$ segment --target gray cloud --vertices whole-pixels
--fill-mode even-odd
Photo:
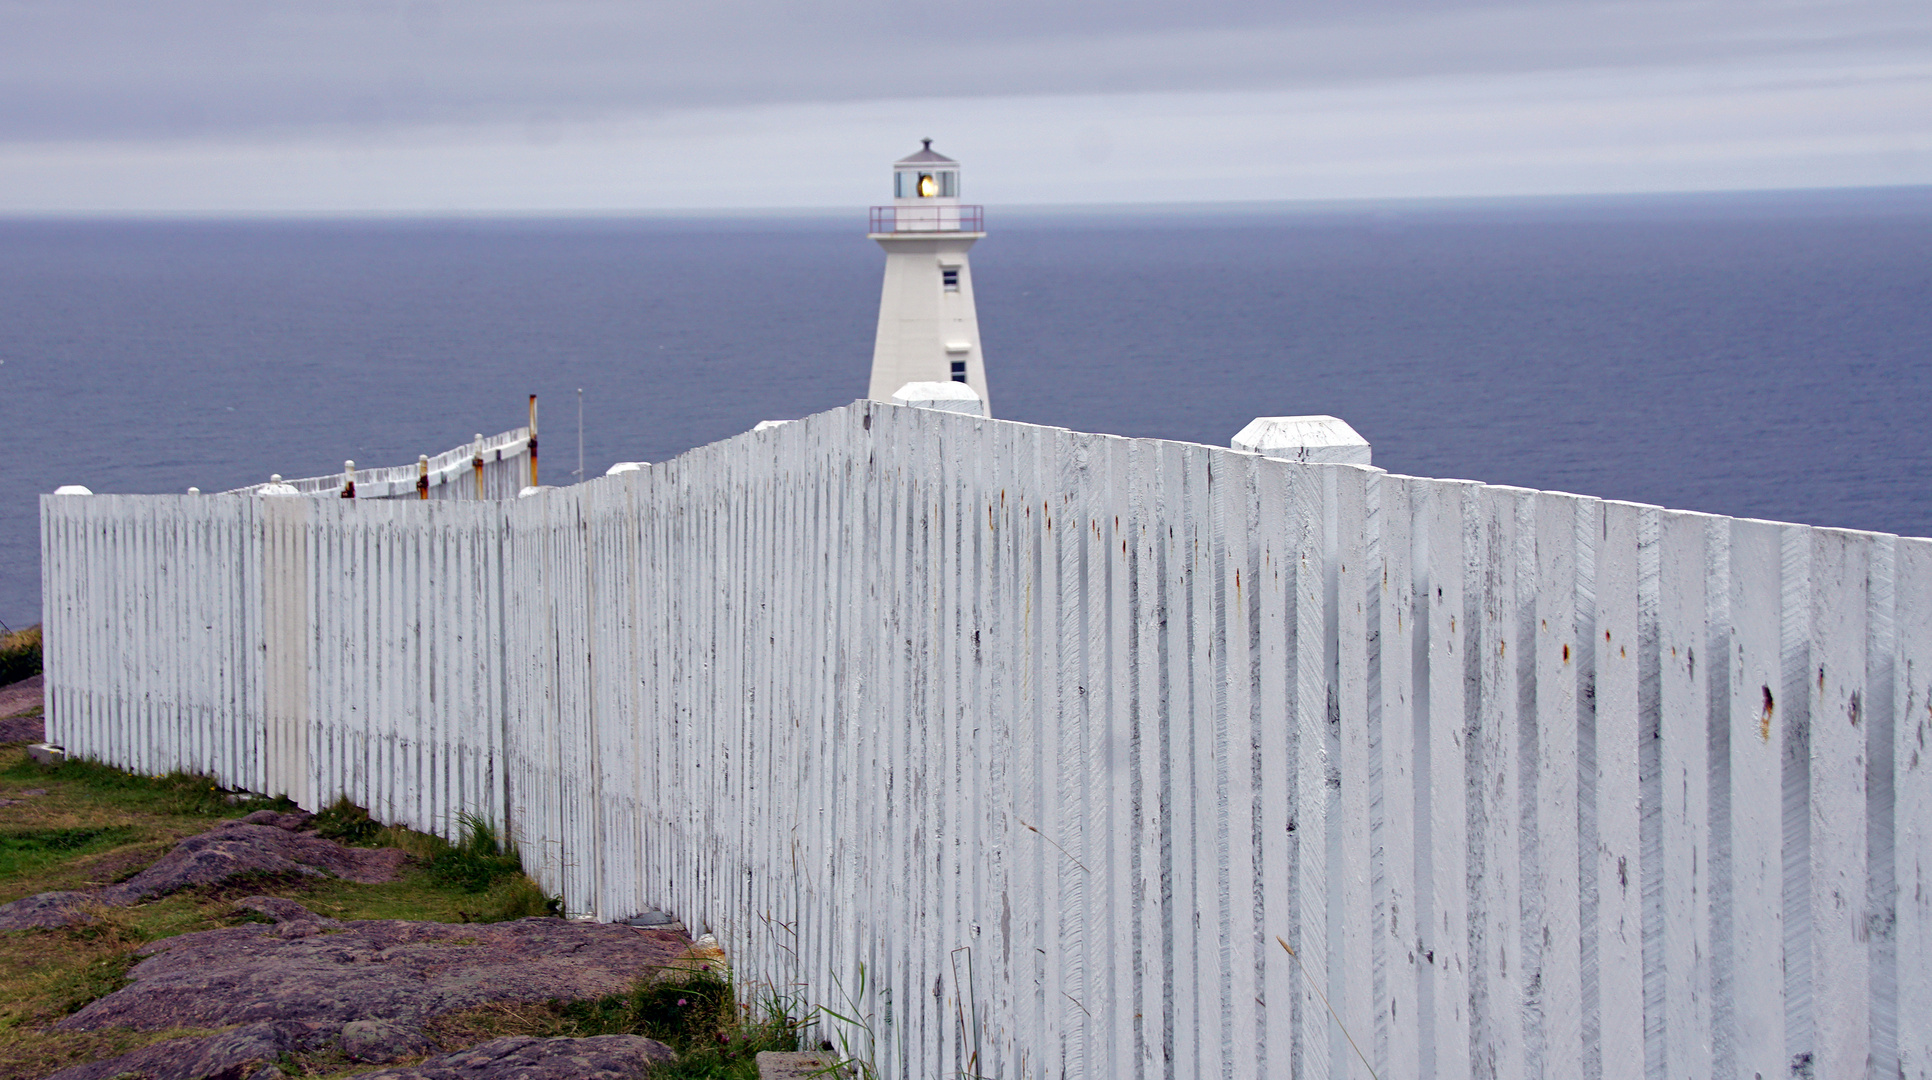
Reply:
[[[1774,62],[1829,56],[1875,62],[1932,55],[1932,4],[1911,0],[1784,3],[1672,0],[1629,3],[1453,4],[1384,0],[1356,4],[1127,2],[1056,4],[1001,0],[967,6],[879,2],[559,3],[308,2],[66,3],[16,0],[0,3],[0,142],[289,137],[454,124],[522,124],[539,144],[571,125],[702,107],[905,99],[1294,89],[1446,75]]]

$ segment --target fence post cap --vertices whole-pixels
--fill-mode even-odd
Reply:
[[[1230,444],[1232,449],[1282,459],[1306,462],[1371,465],[1371,445],[1342,419],[1326,415],[1257,417],[1236,434]]]
[[[52,494],[59,495],[90,495],[94,493],[88,488],[81,485],[62,485],[55,490]]]
[[[983,401],[973,389],[964,382],[908,382],[893,393],[892,404],[979,416],[985,415]]]
[[[302,493],[293,486],[284,482],[281,474],[271,474],[269,482],[255,489],[254,494],[261,496],[298,496]]]

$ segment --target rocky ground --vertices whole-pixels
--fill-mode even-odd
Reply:
[[[377,920],[343,922],[319,917],[294,900],[250,896],[237,906],[263,912],[275,922],[191,933],[154,942],[137,951],[144,958],[130,973],[132,984],[90,1004],[58,1023],[61,1029],[82,1030],[111,1026],[150,1030],[286,1021],[328,1026],[374,1019],[405,1025],[482,1004],[594,998],[625,992],[639,973],[668,967],[691,947],[681,933],[547,918],[483,925]]]
[[[141,947],[128,985],[90,1003],[55,1025],[60,1031],[222,1029],[217,1034],[165,1041],[57,1072],[49,1080],[239,1080],[283,1076],[273,1063],[285,1055],[333,1049],[350,1062],[378,1063],[421,1058],[419,1063],[374,1074],[392,1080],[459,1077],[470,1080],[640,1076],[648,1065],[674,1057],[664,1043],[632,1035],[571,1039],[504,1038],[441,1055],[421,1025],[439,1016],[485,1005],[594,999],[625,992],[641,973],[671,969],[693,949],[682,931],[537,918],[483,925],[397,920],[338,920],[319,915],[292,898],[253,895],[235,902],[236,910],[263,921],[165,938]],[[324,874],[352,881],[379,882],[392,877],[405,856],[396,849],[356,849],[300,832],[310,816],[264,810],[190,838],[124,883],[102,889],[44,893],[0,906],[0,929],[53,928],[86,921],[102,908],[126,905],[185,888],[268,874]]]
[[[120,1045],[157,1040],[48,1073],[49,1080],[274,1080],[324,1064],[327,1076],[365,1075],[372,1080],[624,1080],[676,1057],[667,1044],[631,1033],[549,1038],[523,1034],[500,1037],[471,1023],[468,1045],[453,1045],[445,1019],[519,1007],[556,1009],[560,1002],[614,1001],[657,973],[686,973],[716,954],[696,948],[677,925],[644,928],[537,917],[494,923],[332,917],[289,895],[249,895],[222,902],[223,890],[265,882],[302,897],[304,881],[382,885],[397,877],[409,856],[395,847],[352,847],[319,837],[310,814],[262,810],[182,838],[163,854],[131,847],[125,867],[111,853],[89,863],[89,879],[126,878],[112,883],[43,892],[0,905],[0,932],[82,939],[178,893],[227,912],[207,928],[139,943],[120,987],[96,996],[43,1030],[72,1039],[119,1033]],[[39,811],[61,793],[0,783],[0,815]],[[19,719],[0,719],[0,744],[39,737],[37,714]],[[17,711],[25,695],[0,689],[0,712]],[[33,766],[13,765],[7,776],[21,778]]]
[[[598,998],[625,992],[640,973],[671,968],[692,946],[680,932],[538,918],[485,926],[390,920],[339,921],[319,916],[292,899],[248,896],[235,905],[273,921],[182,935],[143,946],[129,984],[58,1022],[63,1030],[225,1028],[220,1034],[168,1041],[56,1073],[51,1080],[101,1080],[139,1076],[152,1080],[280,1076],[269,1064],[286,1054],[333,1050],[352,1062],[380,1063],[431,1055],[415,1065],[374,1074],[381,1077],[545,1080],[581,1077],[636,1077],[652,1062],[672,1059],[669,1046],[635,1036],[544,1039],[508,1038],[441,1055],[422,1024],[439,1016],[484,1005]]]

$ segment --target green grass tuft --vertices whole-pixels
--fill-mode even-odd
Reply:
[[[156,776],[133,774],[92,761],[72,759],[52,767],[38,765],[20,753],[0,773],[0,780],[30,782],[46,786],[56,783],[84,792],[89,803],[96,807],[133,810],[145,814],[159,813],[173,816],[232,817],[263,808],[287,811],[295,806],[286,799],[258,801],[241,810],[227,801],[232,792],[207,777],[178,771]]]
[[[42,637],[40,627],[34,626],[9,634],[0,634],[0,687],[29,678],[42,672]]]
[[[556,917],[562,914],[562,898],[546,895],[533,879],[519,873],[501,881],[486,893],[487,902],[471,921],[484,922],[510,921],[530,917]]]
[[[538,1006],[490,1005],[432,1021],[431,1030],[447,1045],[473,1043],[488,1035],[531,1035],[547,1038],[634,1034],[663,1041],[679,1053],[677,1061],[652,1069],[651,1080],[757,1080],[756,1055],[763,1051],[798,1051],[802,1024],[775,1002],[760,1010],[736,1004],[733,984],[726,976],[709,970],[676,968],[638,979],[630,992],[589,1001],[551,1002]]]
[[[317,814],[313,823],[320,838],[348,844],[364,844],[374,840],[383,827],[371,818],[367,810],[355,804],[345,794]]]
[[[82,827],[0,830],[0,879],[22,876],[70,859],[103,851],[141,838],[140,830],[127,826]]]
[[[460,818],[463,832],[460,839],[432,855],[426,866],[431,879],[441,885],[468,893],[483,893],[499,880],[522,873],[520,860],[514,849],[503,844],[490,824],[472,815],[466,814]]]

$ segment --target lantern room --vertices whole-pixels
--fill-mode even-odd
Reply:
[[[959,166],[957,161],[931,150],[931,139],[922,139],[923,149],[894,163],[894,189],[895,205],[910,206],[957,203],[959,196]]]
[[[958,161],[931,150],[932,139],[922,139],[922,149],[893,163],[893,202],[890,206],[873,207],[871,233],[875,235],[911,232],[956,232],[977,233],[982,227],[981,207],[960,204],[960,167]]]

